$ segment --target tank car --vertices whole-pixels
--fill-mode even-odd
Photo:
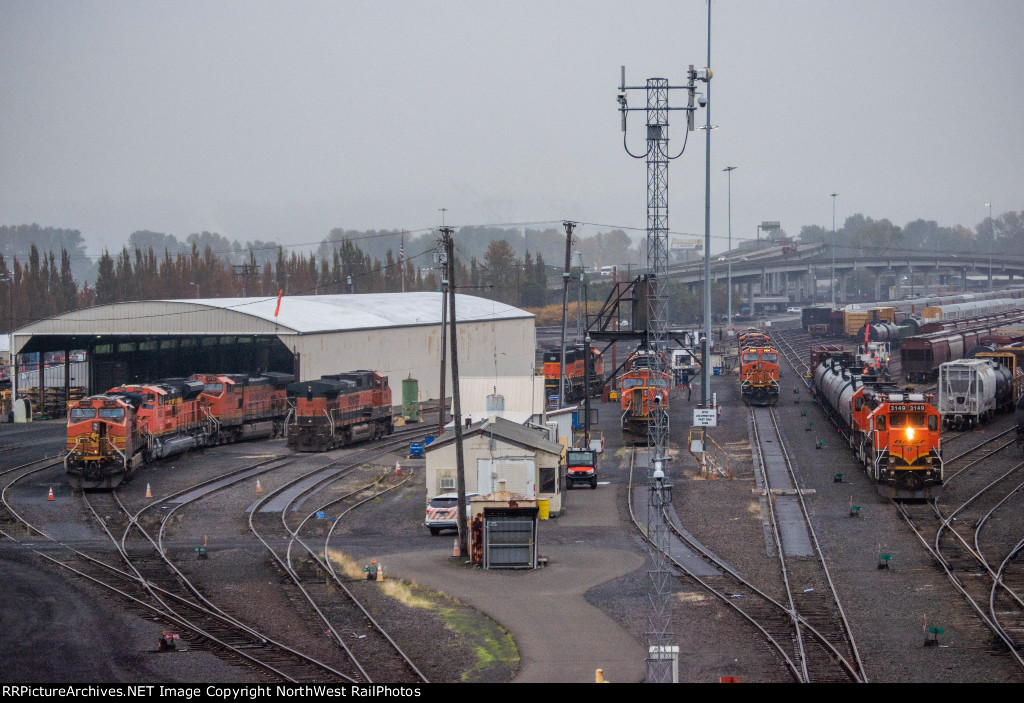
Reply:
[[[627,361],[625,366],[626,370],[620,375],[618,382],[620,395],[621,427],[624,436],[629,435],[635,438],[646,437],[650,423],[655,419],[656,413],[661,413],[667,432],[668,424],[669,390],[671,386],[669,372],[656,370],[657,363],[654,352],[640,349],[634,352]],[[668,368],[663,357],[660,364],[662,369]]]
[[[391,434],[393,430],[392,392],[385,376],[369,369],[323,376],[319,379],[292,383],[287,386],[287,396],[295,409],[287,426],[287,446],[298,451],[324,451],[360,441],[375,439]]]
[[[849,439],[849,445],[883,496],[894,499],[932,499],[940,496],[943,479],[943,463],[940,444],[941,426],[940,414],[924,395],[903,393],[893,384],[875,382],[873,377],[860,373],[855,360],[851,363],[848,357],[836,358],[824,356],[812,374],[812,393],[836,425],[845,431]]]
[[[981,424],[991,418],[995,413],[1007,411],[1014,403],[1013,378],[1009,370],[991,358],[964,359],[943,364],[939,367],[938,386],[938,408],[945,426],[953,429],[970,428]]]
[[[204,383],[190,379],[166,379],[155,383],[122,385],[112,389],[106,393],[81,399],[69,408],[66,439],[65,472],[72,489],[113,488],[130,479],[144,463],[183,452],[207,444],[215,432],[216,421],[200,399]]]

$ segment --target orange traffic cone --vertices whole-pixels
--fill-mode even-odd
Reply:
[[[257,477],[256,486],[256,491],[258,494],[262,492],[262,488],[259,480]]]
[[[52,486],[49,489],[48,497],[47,500],[49,501],[53,501],[54,499],[53,489]]]
[[[402,475],[402,471],[401,468],[400,463],[396,461],[395,471],[396,475]]]
[[[151,491],[150,485],[151,484],[147,483],[146,495],[144,496],[147,498],[151,498],[153,497]]]
[[[457,537],[453,542],[453,548],[452,557],[460,557],[459,543]]]

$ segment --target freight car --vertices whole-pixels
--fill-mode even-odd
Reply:
[[[891,307],[874,307],[866,308],[856,305],[852,305],[843,310],[843,334],[848,337],[854,337],[863,338],[858,334],[858,330],[862,331],[865,324],[889,323],[895,324],[895,309]]]
[[[620,393],[621,427],[623,435],[630,435],[635,438],[646,437],[650,423],[655,419],[656,414],[661,414],[667,433],[669,420],[668,416],[670,377],[667,372],[655,370],[656,362],[655,352],[641,349],[635,351],[626,362],[626,371],[620,375],[618,383]],[[664,369],[669,368],[662,357],[660,366]]]
[[[565,368],[565,403],[572,403],[582,400],[585,395],[587,370],[585,366],[584,350],[579,348],[567,348]],[[545,394],[548,399],[560,397],[561,349],[555,349],[544,352],[543,365],[545,380]],[[590,364],[589,374],[590,396],[598,394],[605,382],[605,378],[601,353],[596,347],[590,346],[588,360]]]
[[[870,342],[888,343],[891,349],[898,348],[903,339],[917,334],[917,327],[913,325],[899,325],[887,322],[867,323],[857,331],[856,339],[866,339]]]
[[[779,384],[780,378],[779,353],[770,337],[756,329],[748,329],[740,332],[738,336],[740,371],[741,396],[746,405],[763,405],[768,406],[776,404],[779,398]]]
[[[1008,411],[1014,405],[1013,378],[1011,371],[993,358],[981,359],[966,359],[940,364],[938,379],[938,408],[945,426],[952,429],[971,428],[984,423],[996,413]]]
[[[923,394],[902,393],[894,384],[876,382],[873,376],[861,374],[854,361],[851,366],[847,351],[834,357],[824,354],[812,374],[812,393],[835,424],[848,435],[848,443],[881,495],[893,499],[934,499],[940,495],[943,481],[943,463],[940,444],[941,420],[939,413]]]
[[[988,300],[979,300],[950,304],[939,305],[927,307],[922,311],[922,317],[927,320],[967,319],[1008,312],[1024,310],[1024,300],[1011,298],[999,298]]]
[[[68,481],[74,490],[89,488],[113,488],[130,479],[142,464],[208,444],[215,435],[216,421],[200,398],[203,388],[203,382],[186,379],[168,379],[155,383],[118,386],[105,393],[81,399],[69,408],[66,439],[65,471]]]
[[[1018,448],[1024,448],[1024,395],[1022,395],[1015,406],[1016,432],[1016,440]]]
[[[832,311],[831,307],[812,306],[802,308],[801,319],[801,326],[806,331],[810,331],[811,325],[829,325]]]
[[[287,425],[287,446],[298,451],[325,451],[360,441],[375,439],[391,434],[393,430],[392,392],[388,384],[389,378],[369,369],[323,376],[319,379],[292,383],[287,386],[288,398],[294,409]]]
[[[964,358],[967,353],[992,335],[999,335],[1005,320],[960,330],[919,335],[904,339],[901,343],[900,353],[903,373],[908,381],[929,381],[936,377],[939,366],[944,363]]]

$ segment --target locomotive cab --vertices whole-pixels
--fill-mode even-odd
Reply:
[[[74,490],[86,488],[110,488],[119,484],[129,476],[137,464],[138,437],[132,430],[140,397],[100,395],[82,399],[69,408],[66,439],[65,471]]]
[[[872,460],[870,470],[884,496],[900,499],[929,499],[937,496],[943,480],[943,465],[940,446],[941,414],[920,394],[901,394],[893,393],[875,397],[877,404],[867,417]]]

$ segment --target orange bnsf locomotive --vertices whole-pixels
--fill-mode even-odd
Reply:
[[[583,349],[566,348],[565,374],[566,382],[565,403],[577,402],[585,397],[587,371],[584,365],[587,361]],[[545,395],[548,399],[560,397],[559,391],[561,364],[561,349],[556,349],[544,352]],[[593,395],[599,392],[605,381],[601,353],[596,347],[590,346],[589,352],[590,371],[589,369],[590,394]]]
[[[289,409],[286,386],[295,380],[292,374],[267,372],[257,377],[251,377],[246,374],[193,374],[192,379],[202,382],[204,386],[201,398],[214,419],[216,426],[215,438],[218,443],[227,443],[249,439],[284,436],[285,420]]]
[[[877,381],[874,375],[864,374],[854,355],[848,352],[821,352],[813,374],[812,393],[834,422],[848,434],[850,445],[870,477],[876,481],[879,493],[891,499],[935,499],[941,494],[943,482],[943,463],[940,444],[941,415],[924,394],[901,392],[894,384]]]
[[[78,401],[68,411],[65,469],[70,485],[76,490],[87,488],[113,488],[130,478],[140,466],[149,461],[176,454],[207,443],[214,432],[215,422],[199,400],[204,384],[188,379],[169,379],[155,383],[118,386],[103,394],[88,397]]]
[[[775,405],[779,397],[779,382],[780,372],[778,351],[769,336],[756,329],[749,329],[740,332],[738,338],[740,361],[741,395],[746,405]]]
[[[392,392],[388,384],[388,378],[374,371],[361,370],[351,372],[324,376],[319,379],[294,383],[287,386],[288,397],[294,406],[294,414],[287,426],[287,445],[298,451],[324,451],[359,441],[380,438],[393,432]]]
[[[627,361],[624,372],[619,378],[620,405],[622,410],[621,423],[623,435],[629,434],[635,437],[646,436],[655,412],[663,413],[667,431],[670,381],[666,360],[661,356],[661,367],[664,371],[655,371],[656,361],[655,352],[648,350],[636,350]]]

